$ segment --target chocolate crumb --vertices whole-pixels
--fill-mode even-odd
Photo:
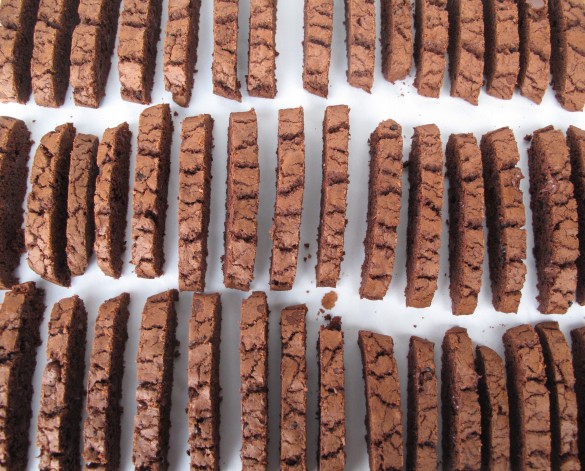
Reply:
[[[329,310],[333,309],[335,305],[338,298],[338,296],[336,292],[332,291],[330,291],[323,296],[322,301],[322,305],[325,309]]]
[[[524,139],[526,142],[530,142],[532,139],[532,135],[530,134],[526,134],[528,135],[525,135]]]

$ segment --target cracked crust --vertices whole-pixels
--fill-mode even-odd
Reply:
[[[304,89],[320,97],[328,98],[329,73],[331,58],[331,50],[333,26],[333,0],[305,0],[304,7],[303,73],[303,85]]]
[[[191,98],[194,79],[195,68],[197,61],[197,50],[199,39],[199,27],[201,0],[170,0],[168,7],[168,19],[166,27],[164,46],[164,62],[163,66],[165,89],[171,92],[174,102],[183,107],[188,107]]]
[[[273,221],[271,230],[272,248],[272,255],[270,269],[270,289],[279,291],[292,289],[297,269],[300,234],[305,178],[305,153],[304,112],[301,108],[279,110],[278,144],[277,155],[278,163],[276,171],[276,196]]]
[[[476,348],[476,369],[479,376],[479,395],[482,414],[481,426],[482,430],[482,469],[493,471],[505,471],[509,470],[510,452],[510,440],[509,407],[505,367],[504,363],[498,354],[488,347],[481,346]]]
[[[382,72],[386,80],[392,83],[398,80],[403,80],[408,76],[412,63],[413,48],[412,31],[412,9],[410,0],[388,0],[381,3],[381,40]]]
[[[403,433],[399,379],[397,365],[394,355],[394,346],[392,337],[365,331],[359,331],[358,341],[361,352],[366,401],[366,440],[370,469],[374,470],[383,469],[389,471],[398,471],[403,469]]]
[[[70,286],[70,275],[66,258],[66,235],[68,178],[71,151],[75,134],[75,128],[70,122],[60,126],[43,136],[35,154],[30,177],[30,181],[32,188],[28,196],[27,210],[25,230],[25,241],[28,254],[28,261],[29,267],[43,278],[53,283],[65,286]]]
[[[74,140],[70,156],[69,181],[67,203],[66,248],[67,264],[72,276],[82,275],[88,266],[93,249],[95,231],[94,216],[94,204],[95,182],[97,171],[96,159],[98,146],[98,138],[92,135],[78,134]]]
[[[277,0],[251,0],[250,5],[249,32],[249,56],[247,82],[247,87],[249,96],[269,98],[274,98],[277,92],[276,75],[276,59],[277,53],[275,44]]]
[[[86,468],[99,468],[105,470],[117,470],[120,462],[120,444],[122,408],[120,404],[123,392],[124,360],[124,351],[128,336],[127,325],[129,314],[128,307],[131,296],[127,293],[123,293],[101,304],[95,324],[95,330],[87,382],[86,417],[83,430],[83,457]]]
[[[211,176],[213,137],[212,133],[214,122],[210,115],[206,114],[187,118],[183,122],[181,134],[181,145],[179,157],[179,193],[178,200],[179,240],[178,244],[179,252],[178,270],[179,274],[179,288],[183,291],[204,291],[208,250],[207,245],[211,198]]]
[[[579,247],[579,255],[577,259],[577,277],[576,300],[581,305],[585,305],[585,131],[574,126],[569,126],[567,133],[567,143],[570,150],[571,172],[571,181],[574,187],[574,193],[577,206]]]
[[[362,266],[361,275],[360,298],[380,300],[385,296],[392,278],[398,236],[397,232],[400,216],[400,211],[402,168],[402,150],[403,146],[401,126],[392,120],[386,120],[379,124],[370,137],[370,160],[369,197],[367,217],[367,229],[364,242],[365,250],[365,258]]]
[[[3,303],[0,307],[0,426],[2,433],[0,440],[0,466],[7,470],[27,470],[29,439],[29,428],[32,415],[31,402],[33,394],[32,380],[36,366],[36,352],[41,343],[40,327],[45,309],[44,300],[44,290],[36,287],[34,281],[13,286],[13,289],[5,294]]]
[[[572,348],[572,358],[575,380],[575,388],[578,410],[577,423],[581,424],[585,423],[585,327],[571,330]],[[578,430],[578,441],[579,455],[581,463],[585,462],[585,428],[579,425]]]
[[[220,452],[219,448],[220,442],[219,428],[220,424],[220,387],[219,380],[221,323],[221,299],[218,293],[212,294],[194,294],[189,327],[188,380],[189,402],[188,406],[189,440],[189,450],[191,469],[198,469],[219,470]]]
[[[284,308],[281,314],[281,339],[282,345],[281,368],[281,411],[280,422],[281,426],[280,457],[280,468],[285,471],[307,469],[307,376],[306,353],[306,324],[307,306],[303,304]]]
[[[178,291],[173,289],[149,297],[143,309],[137,358],[137,386],[136,395],[137,411],[134,420],[133,451],[132,460],[136,469],[143,470],[149,469],[166,470],[168,466],[167,456],[169,444],[171,401],[173,378],[173,365],[177,343],[175,334],[177,322],[175,303],[178,299]]]
[[[577,274],[576,263],[579,253],[577,206],[574,196],[573,185],[570,180],[570,164],[569,151],[563,133],[550,126],[534,132],[531,146],[528,150],[531,204],[535,241],[534,255],[536,260],[539,309],[540,313],[565,313],[573,302],[576,288]]]
[[[511,441],[511,461],[512,469],[549,469],[551,464],[550,404],[549,399],[549,392],[546,386],[546,375],[543,354],[537,333],[531,325],[520,325],[507,331],[503,337],[505,350],[510,412],[510,429],[514,432],[516,439]]]
[[[439,439],[439,417],[437,372],[435,362],[434,343],[412,335],[410,339],[408,357],[408,395],[407,418],[407,450],[406,469],[410,471],[417,470],[437,470]]]
[[[131,133],[127,123],[123,123],[114,128],[106,129],[99,146],[97,156],[98,174],[96,181],[94,202],[95,236],[94,249],[99,267],[107,275],[119,279],[122,269],[125,244],[126,217],[128,201],[130,153],[131,149]]]
[[[453,314],[460,315],[472,314],[476,307],[482,279],[484,252],[484,236],[482,223],[484,218],[484,187],[482,173],[481,153],[472,134],[452,134],[449,139],[446,150],[447,175],[450,181],[449,196],[449,250],[450,292]]]
[[[29,154],[32,144],[29,131],[23,121],[8,117],[0,117],[0,197],[4,204],[0,208],[0,250],[0,289],[9,289],[19,281],[14,272],[19,266],[21,254],[25,251],[24,231],[23,227],[24,215],[22,207],[26,192]],[[0,5],[0,19],[3,9]]]
[[[39,470],[46,471],[57,469],[79,470],[81,466],[80,445],[80,433],[84,392],[85,350],[87,326],[87,314],[83,301],[77,296],[63,299],[54,305],[49,322],[46,358],[47,362],[41,379],[40,402],[36,440],[39,451]]]
[[[347,59],[348,63],[347,74],[348,83],[352,86],[359,88],[369,93],[373,85],[374,77],[375,44],[376,40],[375,11],[375,0],[345,0],[345,8],[346,14],[345,18],[346,34]]]
[[[344,235],[346,223],[347,189],[349,183],[348,162],[349,154],[348,150],[349,138],[349,108],[345,105],[338,105],[326,107],[323,125],[323,153],[320,222],[318,232],[318,245],[317,254],[316,277],[318,287],[335,287],[340,275],[340,268],[344,255]]]
[[[240,327],[240,358],[242,437],[241,458],[243,470],[266,470],[268,465],[268,321],[269,313],[265,292],[253,292],[248,298],[242,301]]]
[[[228,134],[228,156],[226,214],[224,237],[225,252],[223,258],[224,287],[248,291],[254,275],[257,239],[257,225],[260,171],[258,160],[258,143],[257,118],[254,109],[247,112],[231,113]]]
[[[518,164],[520,159],[517,144],[512,130],[506,127],[485,134],[481,140],[482,163],[485,188],[486,222],[488,230],[488,242],[489,264],[492,294],[492,302],[496,310],[509,313],[517,313],[526,274],[526,248],[525,211],[520,183],[523,176]]]
[[[240,84],[237,73],[238,37],[238,22],[239,4],[238,0],[213,0],[214,22],[213,29],[214,43],[212,69],[213,93],[226,98],[241,102]]]

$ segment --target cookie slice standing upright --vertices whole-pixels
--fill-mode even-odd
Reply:
[[[328,97],[329,75],[333,26],[333,0],[305,0],[304,7],[304,29],[303,52],[303,88],[309,92],[324,98]]]
[[[412,31],[412,8],[410,0],[385,0],[381,2],[381,38],[382,72],[386,80],[392,83],[396,81],[405,79],[409,74],[412,63],[413,48]]]
[[[345,17],[346,37],[347,59],[348,63],[347,74],[348,83],[352,86],[359,88],[370,93],[374,80],[374,69],[376,34],[376,23],[375,4],[374,0],[345,0]]]
[[[213,37],[214,41],[212,71],[213,93],[217,95],[237,101],[241,101],[240,83],[238,79],[237,67],[238,45],[238,24],[239,0],[213,0]]]
[[[577,270],[577,276],[576,299],[580,305],[585,305],[585,130],[570,125],[567,131],[567,142],[570,151],[571,171],[571,182],[573,183],[575,200],[577,205],[578,227],[579,249],[579,255],[576,262]]]
[[[579,455],[581,464],[585,463],[585,429],[582,425],[585,419],[585,326],[571,330],[572,350],[572,365],[574,370],[575,382],[575,388],[578,410],[577,420],[579,425],[578,430],[578,443]]]
[[[269,98],[274,98],[277,92],[276,77],[276,58],[278,54],[276,50],[276,14],[277,4],[276,0],[250,0],[249,32],[249,54],[247,82],[247,88],[249,96]]]

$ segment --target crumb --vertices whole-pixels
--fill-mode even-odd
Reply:
[[[36,123],[36,119],[34,119],[33,118],[32,123]]]
[[[532,135],[530,134],[526,134],[528,135],[525,135],[524,139],[526,142],[530,142],[532,139]]]
[[[403,161],[403,168],[408,168],[409,166],[409,161],[407,160],[405,161]]]
[[[173,114],[176,118],[178,116],[178,112],[176,111],[175,110]]]
[[[307,258],[310,259],[312,258],[312,255],[310,254],[308,254]]]
[[[417,326],[416,323],[415,325],[414,323],[413,326],[416,330]]]
[[[306,243],[305,242],[304,247],[308,249],[310,246],[310,244],[308,243]]]
[[[308,294],[311,292],[308,290],[306,290],[306,293]]]
[[[338,298],[338,296],[335,291],[330,291],[323,296],[322,301],[322,305],[325,309],[329,310],[333,309],[335,305]]]
[[[303,260],[306,264],[307,260],[307,257],[303,257]]]
[[[332,318],[331,314],[326,314],[324,317],[324,318],[326,321],[330,321]]]
[[[326,312],[325,311],[323,308],[320,308],[318,312],[318,314],[322,314]]]

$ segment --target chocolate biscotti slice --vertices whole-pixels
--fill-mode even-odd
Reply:
[[[329,71],[331,59],[331,50],[333,27],[333,0],[304,0],[304,29],[303,52],[303,84],[304,90],[327,99],[329,82]]]
[[[277,161],[276,178],[276,195],[273,220],[271,231],[272,247],[272,253],[270,269],[270,289],[279,291],[292,289],[296,277],[305,179],[305,151],[304,114],[303,107],[279,110]]]
[[[549,392],[546,386],[546,373],[542,348],[537,333],[531,325],[520,325],[506,331],[503,337],[505,350],[510,412],[510,428],[514,438],[510,443],[511,447],[511,461],[512,469],[549,469],[551,464],[551,430]]]
[[[476,140],[472,134],[452,134],[448,141],[446,151],[447,175],[450,181],[449,194],[449,235],[450,291],[453,315],[473,314],[476,307],[482,279],[484,251],[483,221],[484,217],[484,189],[481,156]]]
[[[571,330],[572,350],[572,364],[574,372],[575,382],[575,388],[578,410],[578,443],[579,455],[581,463],[585,463],[585,429],[581,424],[585,423],[585,326]]]
[[[123,9],[120,15],[120,24],[118,36],[118,69],[121,86],[120,92],[123,100],[144,104],[150,104],[156,63],[156,53],[157,45],[160,35],[162,0],[123,0]]]
[[[510,458],[510,442],[509,407],[505,366],[503,361],[496,352],[486,346],[477,346],[476,351],[476,370],[479,376],[479,383],[478,387],[482,418],[481,417],[482,461],[482,469],[491,470],[508,469]]]
[[[98,108],[105,95],[105,90],[111,66],[111,57],[114,49],[120,6],[120,0],[80,0],[78,11],[80,22],[73,31],[70,62],[71,61],[70,80],[73,91],[73,98],[76,105],[94,108]]]
[[[276,58],[277,54],[275,41],[276,29],[276,14],[277,4],[276,0],[250,0],[249,33],[249,54],[247,82],[247,88],[249,96],[269,98],[274,98],[277,92],[276,77]]]
[[[373,85],[374,77],[375,44],[376,40],[376,21],[375,4],[374,0],[345,0],[345,17],[346,37],[347,59],[348,63],[347,74],[348,83],[352,86],[359,88],[369,93]]]
[[[31,93],[31,70],[30,65],[32,56],[34,28],[37,17],[39,0],[4,0],[0,5],[0,102],[15,102],[23,104],[27,102]]]
[[[436,469],[438,456],[439,442],[439,417],[437,371],[435,363],[434,343],[412,335],[409,342],[408,363],[408,395],[407,418],[407,446],[406,469],[410,471]]]
[[[179,251],[178,260],[179,288],[183,291],[203,291],[205,287],[205,280],[208,250],[207,245],[210,216],[211,192],[211,177],[213,138],[212,133],[214,121],[210,115],[205,114],[194,117],[188,117],[183,121],[181,135],[181,144],[179,156],[179,183],[178,206],[179,236],[178,247]]]
[[[518,84],[521,94],[536,103],[540,103],[549,84],[551,48],[550,35],[550,27],[548,13],[548,0],[518,0],[519,18],[520,52],[520,70],[518,78]]]
[[[268,465],[268,322],[269,312],[266,300],[266,294],[262,292],[253,292],[250,296],[242,301],[240,325],[240,357],[242,444],[240,456],[243,470],[266,470]]]
[[[381,40],[382,72],[386,80],[392,83],[396,81],[405,79],[409,74],[412,63],[413,48],[412,27],[412,8],[410,0],[389,0],[381,2]]]
[[[128,123],[124,122],[114,128],[109,128],[105,130],[98,149],[97,162],[99,172],[96,181],[94,203],[95,237],[94,247],[98,265],[106,275],[119,278],[121,274],[123,261],[122,259],[125,248],[126,217],[128,202],[130,157],[131,147],[131,134]]]
[[[517,0],[485,0],[484,5],[485,51],[485,62],[486,92],[495,97],[508,100],[512,98],[517,81],[520,65],[520,52],[518,5]]]
[[[490,275],[492,292],[492,303],[497,311],[517,313],[526,274],[526,267],[524,261],[526,257],[526,249],[525,210],[520,183],[523,177],[522,172],[517,166],[520,158],[516,141],[511,129],[506,127],[487,133],[482,137],[480,146],[482,155],[483,176],[485,189],[486,223],[488,230],[488,247]]]
[[[98,137],[91,135],[79,134],[74,138],[70,161],[68,194],[67,201],[66,248],[67,265],[72,276],[82,275],[88,266],[93,249],[95,235],[94,206],[95,182],[97,174],[97,165],[96,161],[98,146]]]
[[[221,299],[218,293],[212,294],[193,294],[191,316],[189,324],[188,369],[188,383],[189,401],[188,405],[189,445],[190,464],[192,469],[200,469],[219,470],[219,450],[220,438],[219,434],[220,416],[220,384],[219,369],[220,361]]]
[[[230,117],[228,135],[228,155],[226,213],[224,240],[223,273],[225,287],[247,291],[253,279],[256,253],[257,237],[257,224],[260,172],[258,160],[258,137],[256,113],[253,109],[247,112],[231,113]]]
[[[326,107],[323,126],[322,185],[321,189],[320,220],[318,232],[318,241],[316,275],[316,283],[318,287],[335,287],[340,275],[340,269],[344,254],[344,235],[346,223],[347,195],[349,180],[348,162],[349,156],[349,108],[345,105],[339,105]]]
[[[281,314],[281,399],[281,407],[280,424],[281,428],[280,443],[280,469],[285,470],[302,470],[307,468],[307,376],[306,353],[306,324],[307,306],[303,304],[284,308]]]
[[[345,423],[345,381],[344,358],[344,335],[341,329],[341,317],[335,317],[326,325],[320,327],[317,349],[319,364],[319,396],[318,409],[319,431],[318,469],[323,470],[340,470],[344,469],[346,458],[345,446],[346,442]]]
[[[137,142],[137,150],[132,205],[133,209],[132,224],[132,260],[137,276],[143,278],[154,278],[162,275],[165,258],[164,251],[164,243],[170,163],[170,155],[173,126],[170,108],[168,104],[160,104],[146,109],[140,114]]]
[[[80,448],[82,410],[84,397],[84,382],[87,321],[88,316],[83,302],[77,295],[61,300],[53,306],[49,322],[46,357],[47,361],[41,380],[40,402],[37,426],[37,446],[39,450],[39,470],[44,471],[59,469],[79,469],[81,459]]]
[[[238,24],[239,0],[213,0],[214,21],[213,26],[214,43],[213,54],[212,71],[213,93],[233,100],[241,101],[240,83],[238,79],[237,68],[238,42]]]
[[[402,127],[392,120],[386,120],[379,124],[370,137],[370,164],[368,209],[366,222],[367,228],[364,244],[365,248],[365,257],[362,267],[361,275],[360,298],[383,300],[392,278],[398,236],[397,231],[400,218],[400,205],[402,190]]]
[[[438,99],[442,87],[446,64],[446,57],[449,41],[448,35],[449,29],[449,23],[447,6],[448,0],[415,0],[415,25],[414,58],[416,69],[416,75],[414,81],[414,85],[419,95]]]
[[[535,241],[534,253],[537,271],[539,312],[564,314],[574,301],[577,277],[576,261],[579,255],[578,225],[577,208],[571,176],[569,150],[562,132],[549,126],[533,132],[532,144],[528,151],[531,203]]]
[[[481,469],[481,412],[478,391],[478,385],[479,377],[475,370],[473,346],[465,328],[454,327],[446,331],[442,346],[442,369],[441,373],[442,383],[441,391],[443,430],[443,462],[445,469]]]
[[[0,289],[9,289],[19,281],[14,273],[19,264],[21,255],[25,250],[23,222],[24,218],[22,206],[25,197],[27,182],[29,153],[32,144],[30,133],[23,121],[9,117],[0,117],[0,228]],[[0,8],[1,15],[3,3]]]
[[[570,150],[571,172],[571,181],[574,187],[574,194],[577,206],[579,247],[579,255],[576,262],[577,268],[577,276],[576,299],[580,305],[585,305],[585,131],[574,126],[569,126],[567,133],[567,143]]]
[[[66,92],[69,84],[70,68],[70,58],[73,28],[74,29],[79,20],[78,11],[79,0],[40,0],[39,4],[37,20],[34,31],[34,43],[31,64],[32,88],[35,101],[37,105],[48,107],[60,107],[64,102]]]
[[[134,420],[133,451],[132,460],[136,469],[155,469],[164,470],[168,468],[167,454],[169,445],[171,401],[173,380],[173,363],[175,358],[177,317],[174,303],[178,300],[178,290],[171,289],[148,298],[143,309],[137,358],[137,386],[136,395],[137,411]]]
[[[36,366],[36,351],[41,342],[40,327],[45,309],[44,300],[44,290],[36,287],[34,281],[13,286],[13,290],[6,293],[0,311],[0,468],[7,470],[22,470],[27,469],[29,438],[29,428],[32,411],[31,403],[33,392],[32,380]]]
[[[399,470],[403,468],[403,433],[399,377],[397,363],[394,356],[394,345],[392,337],[367,331],[359,331],[358,341],[362,360],[366,402],[366,440],[370,469]]]
[[[97,469],[112,470],[120,468],[120,444],[122,408],[120,404],[123,392],[124,362],[124,354],[128,333],[128,326],[130,294],[123,293],[116,297],[108,300],[100,305],[96,321],[87,382],[86,418],[83,429],[83,457],[87,469]]]
[[[199,27],[201,0],[170,0],[168,6],[168,20],[166,26],[164,45],[164,76],[165,90],[170,91],[174,102],[183,107],[188,107],[191,98],[194,79],[195,68],[197,61],[197,50],[199,39]]]
[[[30,176],[31,190],[28,196],[25,230],[25,241],[28,254],[28,264],[33,271],[50,282],[64,286],[70,286],[70,273],[67,265],[66,254],[66,237],[68,178],[70,162],[70,157],[76,130],[70,122],[59,126],[54,130],[43,136],[35,154]]]

